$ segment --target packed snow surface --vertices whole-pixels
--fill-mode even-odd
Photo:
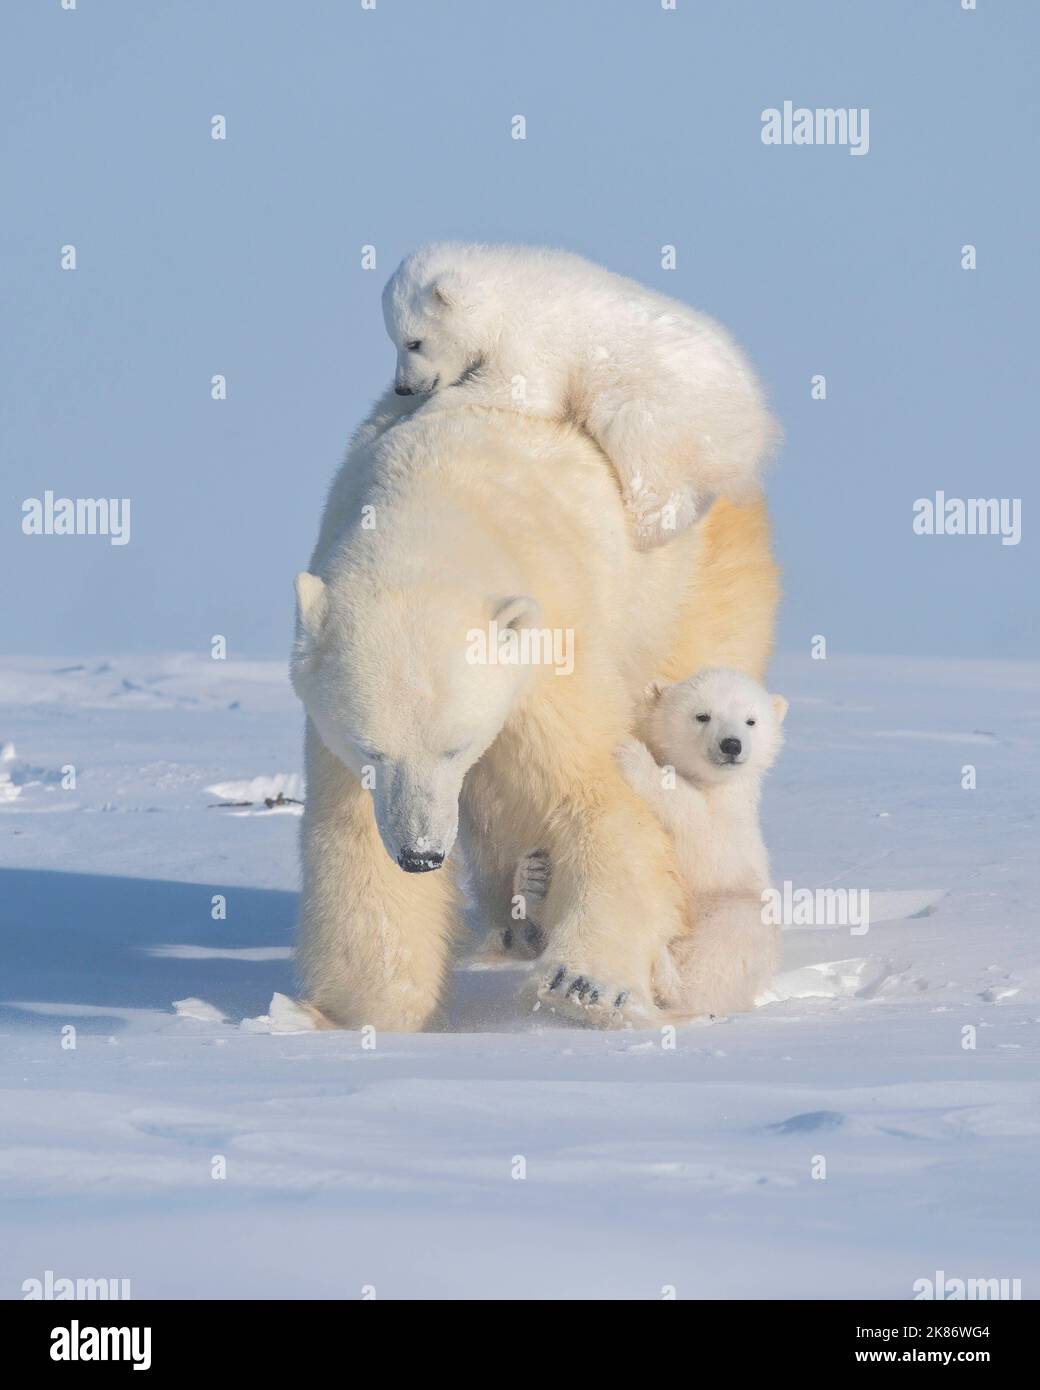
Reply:
[[[665,1031],[588,1032],[516,1003],[522,969],[457,968],[448,1032],[416,1036],[315,1032],[293,999],[292,944],[301,768],[301,718],[281,663],[184,657],[0,662],[0,1175],[4,1198],[0,1296],[20,1298],[24,1279],[129,1278],[133,1297],[474,1297],[909,1297],[918,1278],[1021,1278],[1024,1298],[1040,1296],[1035,1177],[1040,1164],[1040,952],[1037,935],[1040,665],[862,658],[778,660],[769,685],[791,697],[786,750],[767,783],[764,822],[778,887],[870,891],[870,923],[787,929],[784,973],[768,1001],[750,1015]]]

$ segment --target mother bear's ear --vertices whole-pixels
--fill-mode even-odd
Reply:
[[[319,638],[327,610],[327,596],[325,583],[318,577],[308,572],[301,572],[295,577],[296,611],[298,630],[301,639],[313,644]]]
[[[540,611],[537,601],[529,595],[514,595],[499,601],[495,607],[493,617],[499,628],[511,628],[515,630],[522,627],[531,626],[537,621]]]

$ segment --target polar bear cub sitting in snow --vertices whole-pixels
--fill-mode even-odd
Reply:
[[[623,744],[616,754],[624,776],[671,832],[689,900],[690,931],[670,944],[655,972],[655,987],[664,1006],[682,1014],[717,1014],[748,1010],[769,984],[779,965],[779,931],[763,922],[763,890],[769,886],[769,867],[758,815],[762,779],[779,752],[787,703],[780,695],[769,695],[755,680],[733,669],[708,669],[674,685],[655,682],[647,691],[650,704],[645,721],[646,743],[633,739]]]
[[[403,260],[383,291],[385,325],[398,354],[394,386],[399,394],[465,393],[472,401],[578,423],[594,437],[616,469],[641,548],[665,543],[699,518],[718,494],[740,502],[752,491],[777,432],[750,364],[724,329],[709,317],[570,253],[546,249],[442,243],[422,248]]]

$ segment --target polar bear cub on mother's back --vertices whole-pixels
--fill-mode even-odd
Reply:
[[[769,884],[768,859],[759,824],[761,781],[779,752],[787,703],[780,695],[770,695],[756,681],[736,670],[710,669],[673,685],[655,683],[648,691],[650,705],[645,722],[647,742],[628,740],[617,753],[623,775],[671,832],[688,900],[689,932],[669,944],[654,974],[661,1002],[685,1014],[717,1014],[750,1009],[780,964],[778,929],[763,922],[762,892]]]
[[[570,253],[536,248],[441,243],[422,248],[404,260],[385,287],[383,302],[386,327],[398,353],[395,385],[399,394],[447,395],[453,405],[464,399],[579,424],[592,435],[615,467],[640,546],[663,544],[700,517],[718,494],[740,502],[753,492],[776,432],[752,367],[726,331],[710,317]]]

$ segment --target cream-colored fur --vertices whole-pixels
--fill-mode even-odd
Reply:
[[[671,834],[688,900],[688,929],[663,952],[655,971],[655,986],[659,1000],[680,1015],[721,1014],[751,1009],[779,966],[780,942],[777,927],[764,923],[762,893],[769,883],[768,859],[758,819],[762,780],[779,750],[787,703],[738,670],[707,670],[676,684],[653,683],[648,691],[649,707],[644,718],[645,742],[629,739],[618,749],[618,761],[629,785],[640,794]]]
[[[455,408],[460,400],[578,423],[598,442],[616,468],[639,546],[651,547],[669,541],[703,515],[716,495],[744,501],[754,492],[777,432],[751,365],[726,330],[707,315],[570,253],[545,248],[444,243],[425,246],[408,257],[391,277],[383,296],[387,331],[397,351],[397,389],[429,396],[433,408]]]
[[[466,859],[482,919],[492,931],[508,925],[514,867],[530,846],[544,847],[554,868],[543,915],[547,944],[536,987],[541,998],[603,1025],[652,1007],[652,974],[664,948],[684,930],[684,902],[672,844],[662,825],[621,776],[613,751],[631,731],[642,689],[655,672],[676,676],[707,663],[726,663],[759,674],[768,658],[777,588],[764,503],[716,504],[703,523],[660,550],[637,551],[613,474],[597,447],[577,429],[474,405],[412,414],[389,394],[361,428],[331,490],[309,574],[300,576],[292,681],[307,710],[307,802],[302,828],[303,883],[298,961],[309,1002],[334,1024],[408,1030],[433,1026],[439,1017],[460,909],[453,883],[455,837]],[[552,667],[473,664],[466,659],[468,635],[496,618],[516,631],[543,628],[573,633],[573,671],[557,675]],[[404,873],[398,862],[428,868],[444,854],[444,868]]]

